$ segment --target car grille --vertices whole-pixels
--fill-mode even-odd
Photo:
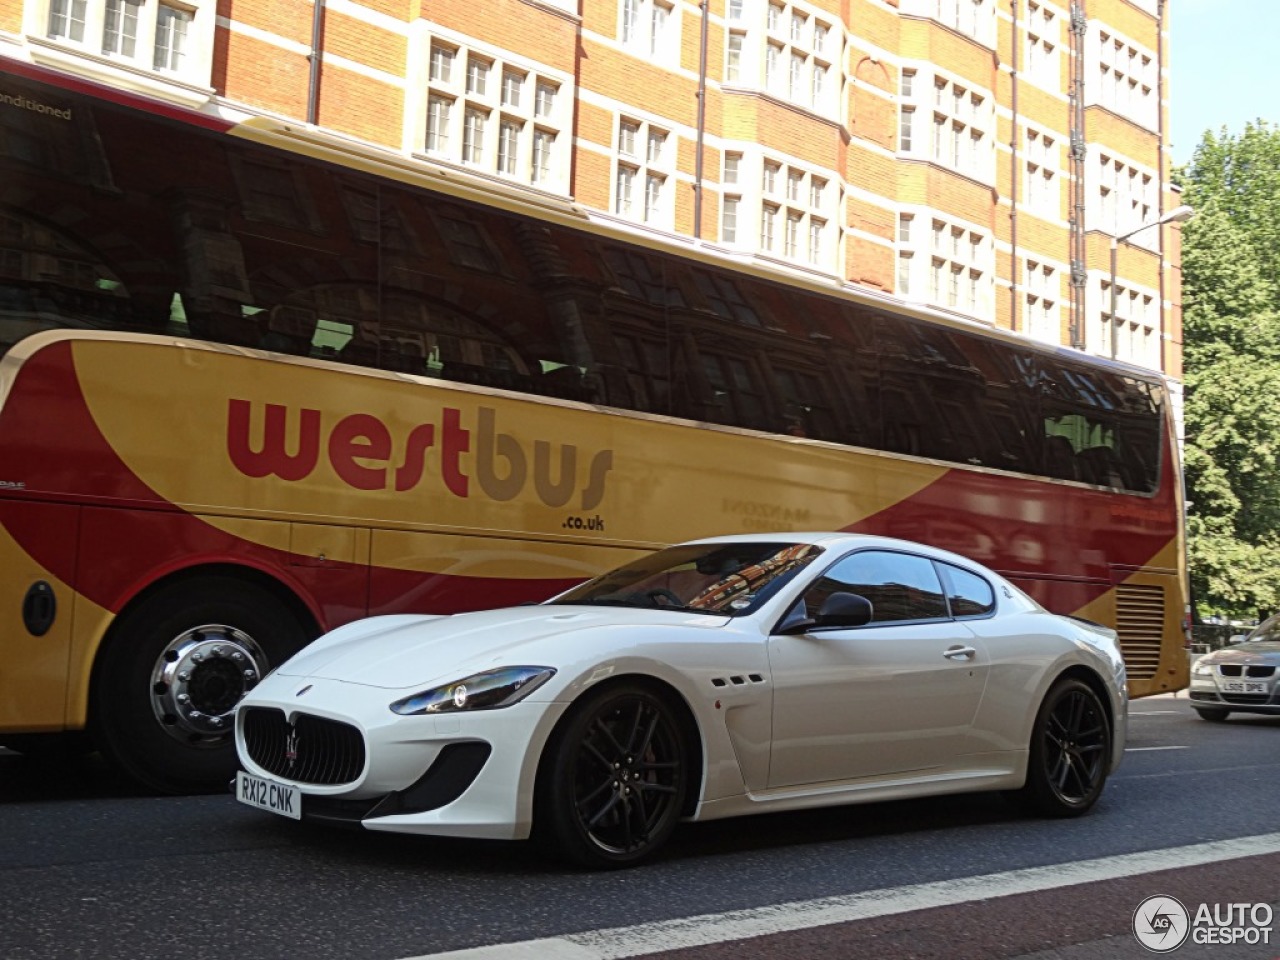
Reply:
[[[1218,667],[1220,675],[1228,677],[1268,678],[1274,675],[1276,668],[1271,665],[1251,665],[1231,664],[1223,664]]]
[[[245,708],[242,723],[244,741],[249,755],[255,763],[273,775],[295,782],[324,785],[349,783],[357,779],[365,766],[365,747],[361,731],[349,724],[306,714],[296,714],[291,725],[283,712],[277,708]]]
[[[1265,694],[1253,694],[1231,693],[1221,692],[1219,695],[1224,702],[1233,704],[1244,705],[1256,705],[1269,703],[1270,697]]]

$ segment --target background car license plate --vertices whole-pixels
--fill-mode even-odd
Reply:
[[[294,819],[301,820],[301,794],[297,787],[279,783],[255,776],[238,770],[236,784],[236,798],[240,801],[254,807]]]
[[[1261,694],[1267,692],[1267,683],[1259,681],[1227,680],[1219,681],[1221,690],[1225,692],[1236,693],[1257,693]]]

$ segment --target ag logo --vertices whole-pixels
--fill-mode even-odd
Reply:
[[[1167,896],[1152,896],[1139,903],[1133,917],[1132,926],[1135,937],[1142,946],[1152,952],[1160,954],[1170,953],[1182,945],[1188,937],[1190,926],[1190,917],[1185,907],[1177,899]]]

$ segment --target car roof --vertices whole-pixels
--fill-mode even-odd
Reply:
[[[833,531],[771,531],[751,534],[741,534],[702,538],[689,543],[810,543],[834,551],[873,547],[890,550],[903,550],[929,556],[943,561],[976,567],[988,572],[986,567],[970,558],[919,542],[875,535]]]

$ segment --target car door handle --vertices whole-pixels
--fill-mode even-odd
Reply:
[[[967,646],[956,645],[948,648],[944,651],[943,656],[948,659],[953,660],[971,660],[975,657],[977,652],[975,648]]]

